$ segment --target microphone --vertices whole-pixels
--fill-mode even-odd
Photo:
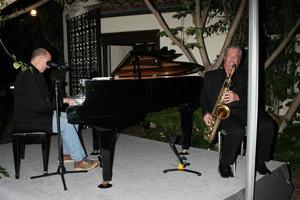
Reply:
[[[61,65],[51,61],[47,61],[47,63],[46,63],[48,67],[52,68],[63,69],[67,69],[67,67],[63,65]]]

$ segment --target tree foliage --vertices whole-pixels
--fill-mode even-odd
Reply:
[[[299,66],[300,54],[294,51],[294,44],[295,40],[294,36],[285,46],[271,64],[265,71],[266,104],[267,104],[272,112],[278,115],[279,113],[279,109],[283,106],[289,106],[291,102],[290,100],[287,105],[281,105],[280,102],[293,98],[296,94],[294,88],[299,88],[299,84],[300,78],[297,69]],[[298,0],[285,1],[281,0],[275,1],[266,0],[261,3],[262,10],[267,12],[261,12],[263,46],[260,50],[262,51],[262,57],[265,61],[269,57],[280,44],[288,35],[290,30],[300,18],[300,1]]]
[[[175,45],[176,43],[170,36],[175,36],[176,40],[182,44],[188,49],[198,48],[204,65],[207,70],[218,68],[222,62],[225,48],[230,45],[238,45],[247,50],[248,48],[248,13],[246,7],[246,1],[242,0],[233,1],[229,0],[181,0],[186,9],[175,14],[173,18],[181,19],[191,15],[193,20],[194,27],[185,27],[181,26],[175,27],[171,27],[169,34],[165,29],[160,35],[169,37]],[[262,0],[259,5],[260,11],[260,62],[262,66],[267,60],[269,64],[263,79],[265,84],[265,95],[266,103],[272,112],[278,114],[280,102],[295,95],[293,89],[295,85],[299,86],[299,73],[295,72],[299,64],[299,53],[295,53],[293,49],[294,40],[289,38],[292,29],[298,27],[300,1],[296,0],[287,1],[283,0],[274,1],[270,0]],[[213,36],[218,34],[226,34],[226,38],[221,51],[213,64],[208,58],[204,38]],[[154,9],[149,6],[150,2],[146,0],[145,1],[151,11],[156,15],[159,22],[165,21],[159,18]],[[281,45],[285,45],[280,49],[275,48]],[[194,37],[194,41],[188,40]],[[276,54],[276,57],[271,57]],[[191,53],[191,51],[186,52]]]

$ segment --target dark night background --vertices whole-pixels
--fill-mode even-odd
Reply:
[[[62,7],[54,1],[49,1],[49,2],[41,6],[37,9],[38,15],[35,17],[30,16],[28,12],[17,17],[0,23],[0,37],[8,52],[16,57],[17,61],[28,63],[30,60],[32,50],[39,47],[47,48],[51,52],[53,61],[63,63],[63,50],[62,45],[63,45],[62,14]],[[18,71],[13,68],[13,59],[7,54],[2,45],[0,48],[0,142],[7,142],[2,138],[8,136],[12,126],[11,121],[13,109],[13,91],[8,88],[13,84]],[[13,13],[14,10],[19,10],[32,4],[33,0],[23,0],[17,2],[1,11],[2,15]],[[52,71],[48,70],[47,69],[46,76]]]
[[[30,58],[32,50],[39,47],[47,48],[51,52],[53,61],[58,61],[63,62],[62,37],[63,37],[62,28],[62,9],[59,4],[53,1],[51,1],[37,8],[38,14],[35,18],[26,13],[18,17],[2,22],[0,29],[0,37],[10,54],[12,54],[16,57],[18,61],[28,62]],[[7,87],[7,85],[13,83],[17,71],[12,67],[13,60],[8,56],[3,47],[0,47],[0,89],[1,91]],[[25,7],[33,1],[30,0],[22,0],[20,4],[13,5],[13,7],[9,7],[0,13],[12,13],[10,12],[18,6],[19,9]]]

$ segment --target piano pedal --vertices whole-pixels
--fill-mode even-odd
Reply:
[[[100,150],[99,149],[95,149],[89,154],[92,155],[100,155]]]

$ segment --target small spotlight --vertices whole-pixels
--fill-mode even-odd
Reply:
[[[30,12],[30,15],[34,17],[37,16],[37,11],[34,9],[33,8]]]

